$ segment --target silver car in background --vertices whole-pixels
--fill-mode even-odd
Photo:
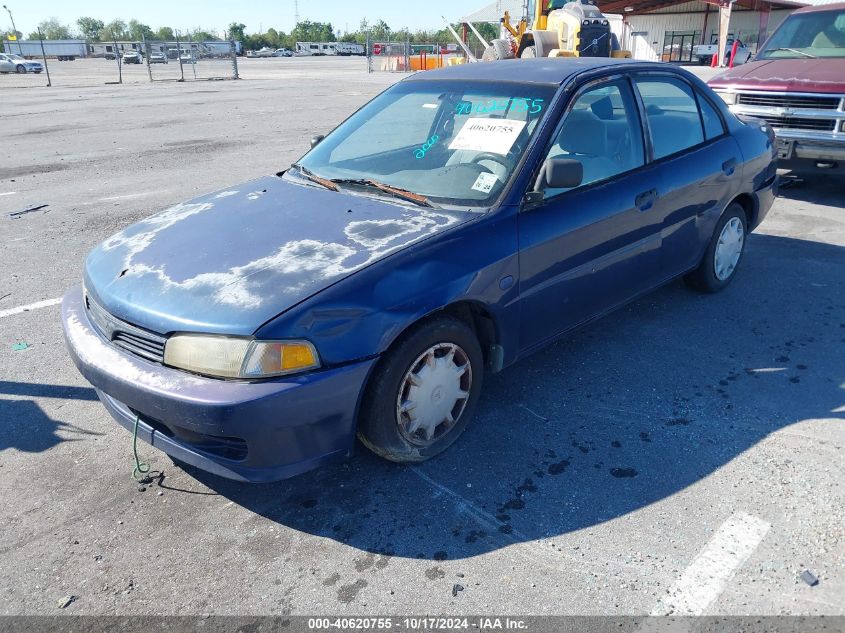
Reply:
[[[4,54],[0,53],[0,73],[17,73],[21,74],[30,73],[41,73],[43,70],[43,65],[39,62],[25,59],[25,58],[15,54]]]

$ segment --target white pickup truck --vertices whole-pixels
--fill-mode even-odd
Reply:
[[[713,56],[717,52],[718,44],[714,43],[709,45],[697,45],[693,47],[693,57],[698,59],[700,65],[710,64]],[[743,64],[749,61],[752,55],[751,51],[746,47],[742,41],[739,41],[734,61],[734,65]],[[729,37],[725,51],[725,57],[726,63],[729,61],[735,39]]]

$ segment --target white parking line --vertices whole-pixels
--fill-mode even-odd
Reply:
[[[61,303],[62,299],[60,298],[54,298],[26,305],[4,310],[0,310],[0,318],[38,309],[57,305]]]
[[[143,192],[141,193],[127,194],[115,196],[101,198],[100,201],[111,201],[125,199],[129,199],[148,196],[154,192]]]
[[[750,556],[765,536],[770,528],[770,524],[758,518],[742,513],[736,513],[725,521],[674,584],[667,594],[652,611],[650,615],[700,616],[704,611],[723,591],[730,577]]]
[[[12,191],[13,192],[6,192],[0,193],[0,197],[5,196],[11,195],[15,195],[17,193]]]

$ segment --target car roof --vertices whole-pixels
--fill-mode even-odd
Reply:
[[[814,5],[803,7],[793,13],[821,12],[826,11],[838,11],[845,10],[845,2],[840,3],[834,3]]]
[[[452,80],[489,81],[544,84],[559,86],[575,75],[602,68],[622,67],[631,63],[639,68],[658,68],[662,70],[674,70],[671,66],[664,63],[650,62],[620,58],[591,58],[569,57],[567,58],[541,58],[502,60],[491,62],[468,63],[417,73],[404,81]]]

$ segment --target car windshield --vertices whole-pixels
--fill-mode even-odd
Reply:
[[[757,59],[837,57],[845,57],[845,11],[820,11],[815,12],[792,14],[766,43],[764,47],[757,55]]]
[[[18,61],[26,61],[25,58],[24,58],[19,55],[15,54],[11,54],[7,56],[9,60]]]
[[[372,182],[409,192],[439,205],[489,207],[510,179],[538,124],[549,108],[555,88],[530,84],[426,80],[402,82],[381,94],[342,124],[285,174],[286,178],[306,178],[337,181],[338,188],[383,195],[385,191],[375,192]]]

